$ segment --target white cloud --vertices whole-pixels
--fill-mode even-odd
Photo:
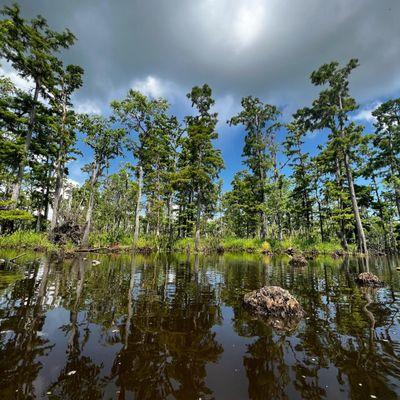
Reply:
[[[133,81],[131,85],[132,89],[140,91],[144,95],[154,98],[164,97],[171,101],[176,97],[180,97],[184,95],[184,93],[174,82],[164,80],[152,75],[148,75],[145,79],[137,79]]]
[[[18,89],[20,89],[24,91],[28,91],[32,89],[33,89],[34,85],[33,81],[30,79],[25,79],[18,75],[16,71],[8,64],[4,64],[4,66],[0,66],[0,75],[2,75],[10,79]]]
[[[375,109],[381,105],[381,103],[379,102],[373,102],[361,109],[353,115],[352,120],[361,122],[364,121],[371,123],[375,123],[375,118],[372,114],[372,113]]]
[[[90,100],[85,100],[81,102],[77,101],[76,101],[74,105],[74,108],[77,113],[92,114],[100,114],[102,110],[100,106],[94,101]]]
[[[155,98],[165,96],[165,89],[161,80],[152,76],[148,76],[143,80],[135,80],[133,83],[132,88],[139,91],[146,96],[155,97]]]
[[[227,126],[226,125],[227,121],[240,111],[241,108],[240,101],[238,101],[231,95],[226,95],[221,97],[216,98],[215,101],[214,111],[218,112],[218,119],[217,130]]]
[[[241,2],[234,16],[233,29],[237,42],[243,47],[250,45],[255,41],[260,34],[264,25],[264,21],[266,13],[265,10],[265,3],[261,0],[247,0]]]

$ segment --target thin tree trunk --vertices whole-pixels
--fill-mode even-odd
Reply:
[[[367,243],[361,219],[357,200],[355,192],[354,183],[349,158],[348,152],[345,152],[344,157],[344,161],[346,173],[350,194],[356,225],[359,251],[366,254],[368,253]]]
[[[172,203],[173,195],[172,193],[169,195],[167,208],[168,222],[168,247],[171,248],[172,242],[173,231],[172,230],[172,208],[173,204]]]
[[[196,220],[195,239],[195,251],[198,252],[200,251],[200,239],[201,231],[200,233],[201,215],[201,191],[199,188],[198,192],[197,203],[197,215]]]
[[[50,231],[49,236],[52,241],[54,238],[54,231],[56,227],[58,222],[59,208],[63,186],[63,172],[64,168],[61,165],[61,158],[59,157],[56,168],[56,175],[55,190],[53,202],[52,206],[53,212],[51,221],[50,226]]]
[[[268,222],[266,213],[264,209],[262,209],[261,212],[261,218],[262,222],[260,234],[261,239],[263,239],[264,240],[266,238],[268,226]],[[266,195],[264,187],[264,178],[262,178],[262,183],[263,187],[262,192],[262,207],[264,208],[266,204],[267,198],[266,200]]]
[[[88,247],[90,229],[91,229],[92,216],[94,204],[94,198],[95,186],[97,182],[98,176],[98,166],[94,166],[94,168],[92,174],[90,185],[90,191],[89,202],[87,211],[86,215],[85,226],[84,232],[81,245],[83,246],[81,247]]]
[[[376,196],[379,209],[378,210],[381,221],[384,237],[384,246],[386,251],[389,250],[388,235],[386,224],[383,211],[383,206],[379,193],[378,185],[376,179],[375,175],[373,172],[371,177],[373,184],[374,191]]]
[[[36,223],[35,231],[38,232],[40,232],[41,227],[41,223],[42,207],[42,203],[39,207],[37,212],[38,212]]]
[[[30,148],[32,137],[36,116],[36,112],[37,102],[41,86],[40,82],[41,81],[37,80],[35,86],[32,108],[30,112],[29,119],[28,128],[25,140],[24,151],[23,155],[19,163],[17,177],[17,179],[14,185],[12,194],[11,199],[13,202],[14,207],[16,207],[18,201],[22,183],[24,171],[28,156]]]
[[[341,241],[341,245],[346,252],[348,250],[348,246],[345,231],[343,218],[341,218],[341,220],[339,224],[339,228],[338,235]],[[342,184],[341,171],[339,159],[336,157],[335,161],[336,171],[335,169],[336,182],[338,186],[338,189],[342,189]],[[339,196],[339,207],[342,212],[344,207],[342,199]]]
[[[143,170],[141,166],[139,166],[138,169],[138,193],[136,206],[135,217],[134,237],[133,242],[133,248],[135,248],[139,235],[139,220],[141,204],[141,199],[143,180]]]
[[[52,206],[53,212],[50,227],[50,239],[53,240],[54,238],[54,231],[57,225],[58,221],[59,207],[63,188],[64,168],[64,164],[63,160],[65,151],[64,147],[65,145],[64,137],[65,133],[65,124],[67,113],[66,101],[67,101],[65,92],[64,91],[62,108],[61,129],[61,136],[60,147],[58,157],[56,164],[56,173],[55,192]]]

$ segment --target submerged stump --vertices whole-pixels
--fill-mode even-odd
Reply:
[[[294,254],[290,260],[289,263],[290,265],[300,267],[304,267],[308,265],[308,261],[307,260],[303,255],[299,254]]]
[[[380,280],[377,276],[369,272],[362,272],[364,273],[360,273],[356,279],[356,282],[360,285],[365,286],[376,287],[380,287],[384,285],[384,282]]]
[[[286,290],[277,286],[266,286],[248,293],[244,297],[244,304],[250,311],[264,318],[269,324],[278,329],[291,329],[297,326],[298,323],[304,314],[304,310],[296,299]]]

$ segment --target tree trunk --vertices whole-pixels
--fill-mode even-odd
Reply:
[[[200,238],[201,232],[200,234],[201,214],[201,191],[199,188],[198,192],[197,203],[197,215],[196,219],[195,238],[195,251],[198,252],[200,251]]]
[[[53,212],[51,221],[50,226],[50,232],[49,234],[50,240],[54,240],[54,231],[56,227],[58,222],[59,208],[63,186],[63,172],[64,168],[61,165],[61,158],[59,157],[56,168],[56,175],[55,190],[53,202],[52,206]]]
[[[67,101],[65,92],[64,91],[62,108],[61,127],[61,136],[60,147],[58,157],[56,164],[56,173],[55,192],[52,206],[53,212],[50,227],[50,240],[54,240],[54,231],[57,225],[58,221],[59,207],[63,188],[64,168],[64,163],[63,161],[66,149],[64,148],[65,144],[64,138],[65,132],[65,123],[67,114],[67,110],[66,103]]]
[[[95,165],[92,174],[90,185],[90,194],[88,207],[86,215],[85,226],[84,232],[81,245],[83,247],[88,247],[90,229],[91,229],[92,216],[94,204],[94,196],[95,186],[97,182],[98,176],[98,166]]]
[[[261,220],[262,224],[261,225],[260,238],[264,240],[266,238],[268,226],[268,222],[266,213],[264,209],[262,209],[261,212]],[[265,182],[264,183],[264,178],[262,178],[262,207],[264,208],[267,200],[264,186]]]
[[[373,172],[371,178],[372,179],[374,191],[376,196],[379,209],[378,210],[380,218],[384,236],[384,247],[386,251],[389,250],[388,235],[386,223],[383,211],[384,206],[380,198],[378,186],[375,175]]]
[[[29,119],[28,128],[25,140],[24,151],[18,167],[17,179],[14,185],[12,194],[11,199],[16,207],[18,201],[22,183],[25,166],[27,161],[31,143],[33,130],[34,128],[36,116],[36,110],[39,93],[41,87],[40,80],[36,80],[33,102],[32,108],[30,112]]]
[[[344,157],[344,161],[346,173],[350,194],[356,226],[357,231],[358,247],[360,252],[367,254],[368,250],[364,231],[361,219],[358,205],[354,187],[354,182],[350,165],[349,156],[347,152],[345,152]]]
[[[400,189],[396,184],[395,189],[395,199],[398,215],[400,218]]]
[[[342,217],[341,220],[339,224],[339,228],[338,235],[340,239],[342,248],[346,251],[348,250],[348,246],[345,232],[344,221]],[[340,163],[338,158],[336,157],[335,161],[335,165],[336,169],[335,172],[336,182],[338,186],[338,189],[342,189],[342,181]],[[339,207],[342,212],[344,207],[342,199],[339,196]]]
[[[168,228],[167,226],[168,234],[168,248],[171,248],[172,242],[173,231],[172,230],[172,215],[173,199],[173,195],[172,193],[169,195],[167,207],[168,223]]]
[[[139,166],[138,169],[138,193],[136,206],[135,215],[134,237],[133,242],[133,248],[135,248],[139,235],[139,220],[141,204],[141,199],[143,180],[143,170],[141,166]]]

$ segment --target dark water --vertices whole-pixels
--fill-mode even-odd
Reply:
[[[321,257],[302,270],[288,266],[287,259],[229,255],[197,258],[177,255],[169,257],[94,256],[103,262],[97,267],[82,258],[56,263],[36,254],[18,259],[20,266],[0,272],[0,399],[23,399],[38,398],[61,399],[259,399],[397,399],[400,395],[400,272],[396,271],[400,259],[390,258],[335,260]],[[266,284],[280,285],[296,296],[306,311],[306,318],[291,332],[276,331],[242,309],[241,300],[244,293]],[[356,274],[367,269],[379,275],[387,284],[385,288],[377,290],[362,290],[353,283]]]

